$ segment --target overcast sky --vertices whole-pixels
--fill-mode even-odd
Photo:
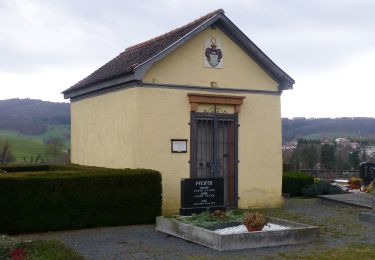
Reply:
[[[296,80],[293,90],[284,91],[282,95],[282,117],[375,117],[375,85],[373,79],[375,72],[375,0],[283,0],[238,0],[214,1],[192,0],[188,1],[166,0],[151,1],[79,0],[0,0],[0,99],[17,98],[30,98],[64,102],[61,92],[86,76],[121,52],[127,47],[179,27],[216,9],[223,8],[227,16],[280,67]]]

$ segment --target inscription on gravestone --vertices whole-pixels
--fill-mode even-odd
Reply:
[[[223,178],[189,178],[181,180],[181,202],[180,215],[190,215],[193,213],[199,213],[207,210],[208,209],[212,211],[218,209],[225,210],[224,203],[224,183]]]

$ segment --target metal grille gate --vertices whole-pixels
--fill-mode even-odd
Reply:
[[[218,177],[224,178],[224,198],[225,206],[229,208],[237,208],[237,202],[237,139],[238,127],[237,118],[237,114],[227,114],[203,113],[193,112],[191,116],[191,178]]]

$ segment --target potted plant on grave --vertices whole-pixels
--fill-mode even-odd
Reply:
[[[213,211],[213,212],[209,214],[209,218],[215,220],[223,220],[227,219],[227,215],[225,211],[217,210]]]
[[[245,216],[243,223],[246,227],[249,232],[257,231],[261,231],[264,226],[266,225],[267,221],[264,215],[258,212],[248,212]]]
[[[351,189],[359,189],[360,187],[361,179],[356,177],[351,177],[349,183]]]

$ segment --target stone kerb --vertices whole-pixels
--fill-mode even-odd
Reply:
[[[359,215],[359,219],[362,221],[369,222],[367,223],[375,224],[375,190],[373,190],[372,193],[372,209],[366,212],[361,212]]]
[[[319,235],[319,228],[314,226],[307,225],[289,221],[273,218],[266,218],[272,223],[288,226],[290,229],[274,231],[261,231],[236,234],[220,234],[206,229],[193,226],[176,220],[163,217],[156,217],[156,230],[171,235],[211,248],[221,251],[237,250],[241,249],[265,247],[306,243],[318,239]]]

